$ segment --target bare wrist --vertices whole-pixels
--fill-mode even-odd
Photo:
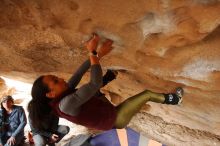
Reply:
[[[97,54],[97,55],[100,60],[103,56],[99,51]]]
[[[91,65],[98,64],[99,64],[99,60],[98,56],[91,55],[90,58]]]

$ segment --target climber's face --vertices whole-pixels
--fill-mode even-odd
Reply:
[[[43,82],[45,84],[46,84],[50,91],[45,95],[49,98],[57,98],[61,96],[68,88],[68,84],[64,81],[64,79],[56,77],[58,76],[50,75],[46,75],[45,77],[44,75]]]

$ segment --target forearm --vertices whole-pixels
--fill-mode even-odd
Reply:
[[[22,122],[24,123],[21,123],[14,133],[11,135],[14,137],[16,137],[19,133],[23,131],[26,124],[26,122]]]
[[[85,61],[77,70],[72,76],[69,80],[68,83],[70,87],[71,88],[75,88],[81,80],[82,76],[87,72],[91,65],[90,62],[89,58],[88,60]]]
[[[70,88],[74,88],[78,85],[82,78],[82,77],[88,70],[91,66],[92,63],[92,65],[96,64],[99,64],[99,60],[100,60],[102,56],[101,53],[98,53],[98,57],[94,56],[90,56],[89,59],[84,62],[77,70],[72,76],[69,80],[68,83],[70,87]]]
[[[20,124],[13,134],[11,135],[14,137],[16,137],[18,133],[19,133],[23,131],[25,126],[27,123],[27,119],[23,108],[22,107],[19,111],[19,118]]]
[[[79,75],[83,76],[82,75],[86,73],[91,66],[90,60],[88,58],[85,62],[84,61],[82,65],[80,65],[80,66],[75,73],[75,74]]]

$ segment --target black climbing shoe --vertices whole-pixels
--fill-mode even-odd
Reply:
[[[103,77],[103,85],[105,85],[112,81],[112,80],[116,79],[116,78],[118,74],[119,73],[115,70],[108,69],[106,73]]]

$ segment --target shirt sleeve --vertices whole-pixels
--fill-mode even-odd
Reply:
[[[86,60],[77,70],[72,76],[69,80],[68,83],[70,87],[70,88],[74,88],[78,85],[82,78],[82,77],[87,71],[90,67],[91,66],[90,61],[91,60]]]
[[[59,109],[63,112],[69,115],[75,116],[76,115],[79,113],[81,105],[88,101],[88,100],[94,96],[97,91],[101,88],[102,84],[102,70],[100,64],[96,64],[91,66],[91,73],[90,82],[89,82],[81,87],[75,92],[69,95],[68,95],[61,100],[59,104]]]
[[[21,107],[20,106],[19,112],[19,116],[20,124],[16,130],[14,131],[16,132],[13,132],[12,136],[15,137],[22,131],[23,131],[25,126],[27,123],[27,121],[25,113],[23,108]]]

